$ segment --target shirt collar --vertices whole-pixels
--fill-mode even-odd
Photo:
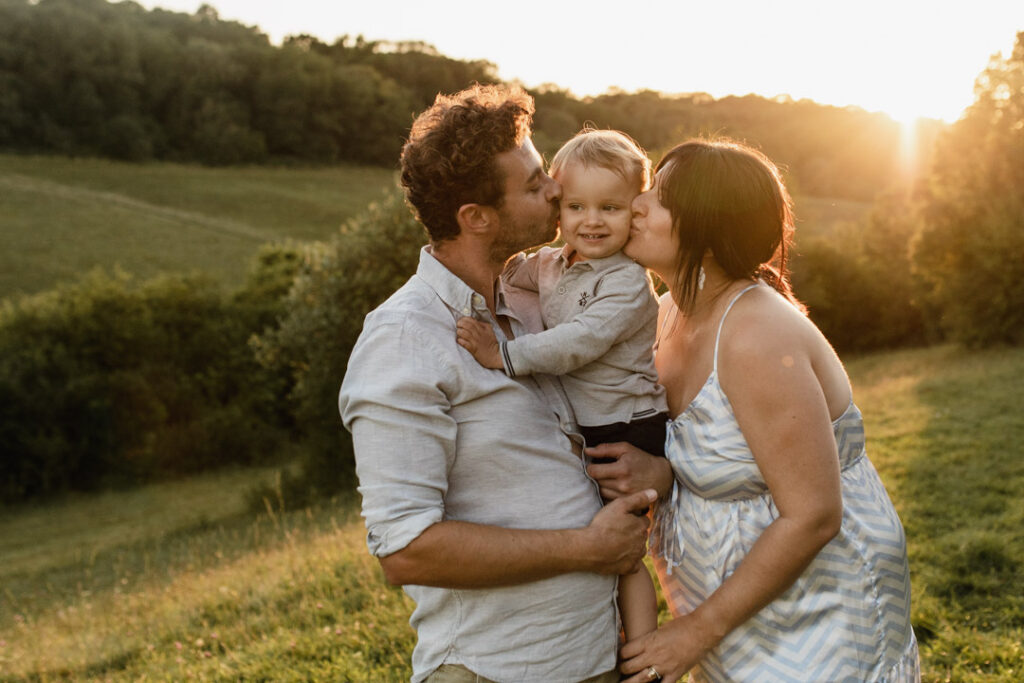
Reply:
[[[475,311],[483,312],[487,311],[484,298],[448,269],[432,255],[429,244],[421,249],[417,275],[425,281],[438,295],[447,306],[462,315],[469,316]],[[504,307],[504,293],[499,279],[497,290],[496,307],[500,309]]]
[[[564,245],[558,257],[561,262],[563,272],[568,269],[574,266],[578,266],[582,268],[588,268],[595,272],[601,272],[607,269],[618,266],[624,263],[633,263],[632,259],[626,256],[620,251],[613,254],[607,257],[596,259],[589,259],[578,261],[574,264],[570,265],[569,260],[574,250],[568,245]]]

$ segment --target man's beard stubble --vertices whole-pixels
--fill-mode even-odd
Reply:
[[[490,255],[493,261],[503,263],[519,252],[527,249],[545,244],[554,240],[558,234],[559,202],[553,202],[551,215],[548,220],[534,228],[527,230],[520,227],[506,215],[503,215],[503,222],[509,227],[502,234],[500,239],[496,240],[491,246]]]

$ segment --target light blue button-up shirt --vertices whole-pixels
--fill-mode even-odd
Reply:
[[[601,506],[599,495],[579,456],[573,415],[556,378],[544,375],[510,379],[503,371],[483,368],[456,341],[456,320],[465,314],[491,323],[500,340],[505,336],[478,295],[423,248],[417,274],[369,316],[350,358],[339,401],[344,424],[352,432],[370,552],[379,558],[401,550],[433,523],[449,519],[510,528],[556,529],[585,527]],[[500,681],[570,683],[611,670],[615,665],[617,638],[614,576],[574,573],[508,587],[466,590],[406,585],[405,590],[417,603],[410,622],[419,636],[412,660],[415,683],[444,663],[458,663],[487,678]],[[516,335],[542,330],[534,293],[499,288],[496,310],[507,317]]]

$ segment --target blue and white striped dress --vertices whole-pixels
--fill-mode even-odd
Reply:
[[[820,552],[790,588],[729,635],[691,673],[691,681],[749,681],[896,682],[921,680],[917,645],[910,623],[910,585],[904,532],[896,512],[866,452],[863,422],[858,408],[852,403],[833,424],[840,459],[843,512],[841,531]],[[652,547],[663,591],[674,616],[691,612],[732,573],[779,513],[718,380],[718,345],[722,327],[720,322],[716,339],[712,374],[689,406],[668,426],[666,452],[676,476],[670,501],[657,509]],[[731,300],[722,320],[735,302],[748,288]]]

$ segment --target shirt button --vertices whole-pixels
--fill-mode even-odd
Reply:
[[[472,312],[470,308],[466,307],[464,307],[461,311],[462,315],[465,316],[470,316]]]
[[[481,295],[477,293],[472,296],[472,302],[474,306],[479,307],[484,306],[484,300]]]
[[[560,286],[557,291],[558,291],[559,294],[565,294],[566,289],[565,288],[564,286]]]

